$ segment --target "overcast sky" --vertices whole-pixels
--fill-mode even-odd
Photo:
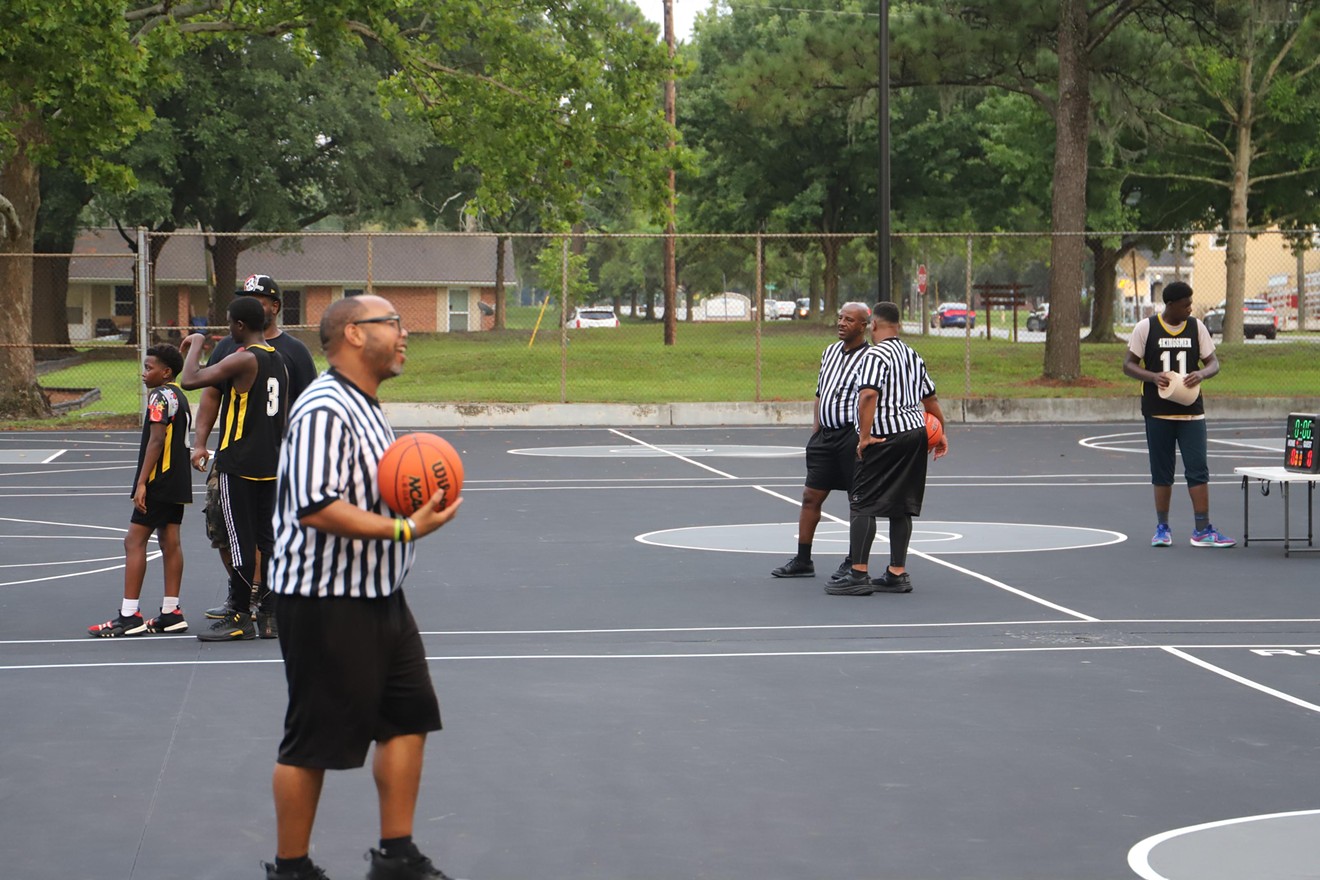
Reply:
[[[690,40],[693,20],[698,13],[707,7],[709,0],[673,0],[674,25],[676,38],[679,42]],[[663,39],[663,17],[664,9],[663,0],[634,0],[645,17],[661,26],[661,36]]]

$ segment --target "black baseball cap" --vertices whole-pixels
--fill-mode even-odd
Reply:
[[[241,289],[235,291],[235,296],[264,296],[277,300],[281,298],[280,288],[273,278],[264,274],[252,274],[245,280]]]

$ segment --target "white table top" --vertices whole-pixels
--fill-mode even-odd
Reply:
[[[1234,473],[1246,477],[1277,482],[1320,482],[1320,474],[1305,473],[1290,471],[1281,466],[1251,466],[1247,467],[1234,467]]]

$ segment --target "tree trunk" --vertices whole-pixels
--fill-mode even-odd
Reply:
[[[73,249],[70,247],[58,252],[62,255],[35,258],[33,262],[33,290],[32,341],[42,347],[34,349],[34,356],[37,361],[54,360],[75,355],[68,332],[67,310],[68,276],[71,259],[66,255]]]
[[[1115,308],[1117,300],[1116,269],[1119,261],[1130,246],[1115,249],[1108,247],[1099,239],[1087,239],[1087,244],[1092,254],[1094,266],[1093,281],[1095,292],[1093,318],[1090,331],[1083,341],[1090,343],[1110,343],[1120,341],[1114,331],[1115,317]],[[1134,276],[1133,281],[1135,287],[1136,280]]]
[[[1085,50],[1087,35],[1087,5],[1085,0],[1061,0],[1057,51],[1059,93],[1055,116],[1056,131],[1052,202],[1052,232],[1049,279],[1051,311],[1044,358],[1045,378],[1070,381],[1080,378],[1080,299],[1084,281],[1085,241],[1081,234],[1085,230],[1086,214],[1087,155],[1091,114],[1089,75]]]
[[[1254,124],[1253,65],[1249,56],[1243,62],[1241,68],[1241,102],[1237,124],[1228,223],[1228,237],[1226,249],[1225,310],[1223,318],[1223,342],[1239,343],[1243,341],[1243,308],[1245,293],[1248,200],[1252,153],[1252,128]]]
[[[219,328],[219,332],[225,332],[229,325],[228,306],[237,287],[237,259],[243,248],[237,236],[223,235],[215,238],[208,248],[212,256],[215,278],[215,287],[210,293],[208,315],[208,322],[211,328]]]
[[[11,202],[20,227],[17,235],[0,242],[0,307],[5,317],[0,323],[0,419],[48,417],[51,413],[49,402],[37,384],[31,339],[32,317],[32,258],[13,256],[33,252],[35,224],[40,202],[40,171],[30,160],[28,147],[38,140],[40,133],[37,123],[27,122],[16,131],[17,142],[10,158],[0,169],[0,190]],[[26,107],[11,107],[8,114],[11,119],[31,117]]]
[[[824,304],[821,316],[837,314],[839,306],[838,298],[839,280],[838,260],[841,246],[840,240],[832,237],[827,237],[821,239],[821,248],[824,261],[823,277],[824,291]]]
[[[505,269],[505,247],[508,240],[507,236],[496,236],[497,250],[496,261],[494,330],[503,330],[506,326],[506,296],[504,279]]]

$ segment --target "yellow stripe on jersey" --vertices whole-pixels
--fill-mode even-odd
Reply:
[[[236,442],[242,439],[244,422],[246,417],[246,410],[250,393],[243,393],[231,388],[230,393],[230,400],[226,413],[226,421],[222,433],[220,449],[226,449],[231,442]]]
[[[172,420],[166,427],[166,432],[164,440],[164,446],[161,456],[156,465],[152,479],[161,476],[170,470],[172,464],[171,460],[174,430],[174,425]]]

